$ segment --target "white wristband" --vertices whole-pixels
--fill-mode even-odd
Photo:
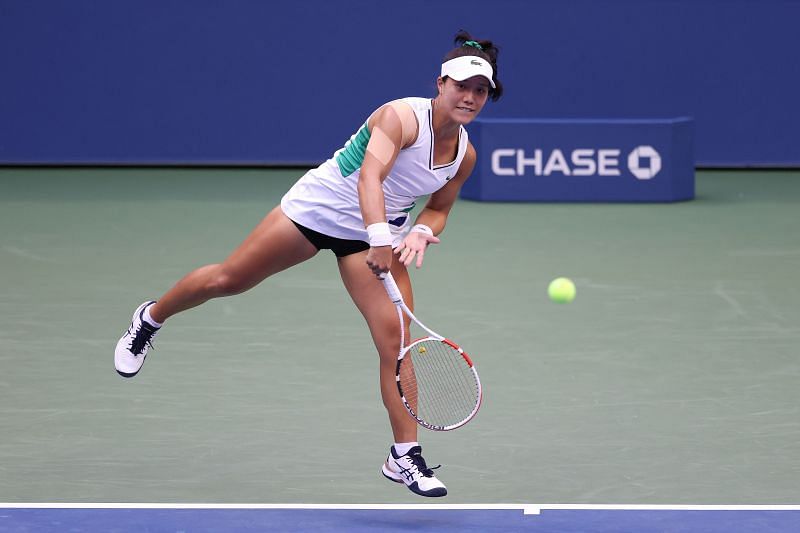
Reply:
[[[385,222],[381,223],[376,223],[368,225],[366,229],[367,230],[369,243],[371,247],[391,246],[393,243],[393,237],[390,230],[389,224]]]
[[[413,226],[410,231],[413,232],[419,232],[424,233],[430,236],[434,236],[434,234],[431,228],[426,225],[422,224],[418,224],[414,226]]]

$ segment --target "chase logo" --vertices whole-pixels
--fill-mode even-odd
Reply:
[[[500,148],[491,151],[491,171],[498,176],[523,176],[530,173],[536,176],[550,176],[557,173],[566,176],[621,176],[623,169],[621,159],[623,151],[619,149],[604,148],[602,149],[582,148],[566,151],[556,148],[549,152],[538,149],[533,150],[532,157],[524,149]],[[640,145],[633,149],[628,156],[628,167],[631,174],[639,180],[648,180],[654,178],[662,168],[662,160],[660,154],[650,145]]]
[[[630,171],[637,179],[644,180],[649,180],[656,176],[662,168],[662,164],[660,154],[651,146],[638,146],[628,155],[628,166]]]

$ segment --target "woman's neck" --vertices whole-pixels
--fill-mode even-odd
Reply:
[[[435,137],[440,138],[456,137],[460,128],[460,124],[450,119],[447,115],[446,111],[442,110],[438,105],[438,98],[432,99],[432,126]]]

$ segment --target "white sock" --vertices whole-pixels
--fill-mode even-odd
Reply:
[[[152,317],[151,318],[150,311],[151,306],[153,305],[146,307],[143,314],[143,319],[151,325],[157,328],[159,328],[164,324],[156,322]]]
[[[406,455],[411,448],[415,446],[419,446],[419,442],[407,442],[405,443],[394,443],[394,450],[399,456]]]

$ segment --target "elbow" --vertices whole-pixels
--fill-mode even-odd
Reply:
[[[365,191],[372,190],[382,187],[382,181],[379,175],[377,175],[368,172],[366,173],[362,171],[359,175],[357,187],[359,194]]]

